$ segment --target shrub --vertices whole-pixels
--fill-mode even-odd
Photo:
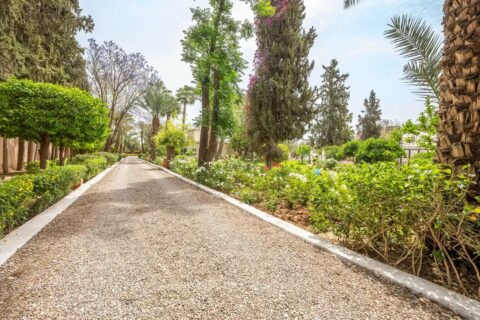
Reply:
[[[334,159],[327,159],[329,160],[325,161],[325,168],[329,170],[331,170],[335,169],[338,165],[338,161]]]
[[[191,179],[195,178],[195,173],[197,169],[197,161],[195,158],[186,156],[178,156],[170,162],[170,166],[171,170],[183,176],[187,177]]]
[[[40,172],[40,162],[38,161],[33,161],[35,162],[30,162],[26,164],[25,168],[27,173],[32,174],[36,174]]]
[[[16,225],[25,221],[27,217],[27,213],[34,196],[32,176],[30,175],[16,176],[10,180],[0,183],[0,237],[6,229],[10,229]]]
[[[310,203],[312,210],[311,220],[314,228],[319,231],[331,230],[347,244],[357,250],[367,250],[387,261],[398,263],[402,261],[411,261],[411,271],[418,274],[422,265],[422,257],[432,256],[439,269],[450,279],[455,278],[454,273],[458,264],[454,257],[466,257],[462,260],[475,270],[475,260],[480,254],[480,234],[475,230],[478,216],[467,205],[465,200],[469,182],[466,177],[452,178],[451,171],[432,164],[422,166],[414,165],[399,166],[393,163],[365,164],[343,167],[334,175],[323,175],[312,185],[313,189],[310,198]]]
[[[60,166],[51,164],[47,170],[40,171],[38,162],[27,163],[27,170],[30,174],[15,177],[0,184],[0,237],[4,231],[22,223],[27,220],[30,216],[43,210],[69,193],[73,186],[78,184],[81,179],[88,180],[96,175],[110,164],[114,163],[118,160],[118,156],[106,153],[98,153],[98,154],[76,155],[71,162],[77,165]]]
[[[182,128],[177,128],[170,123],[167,125],[167,129],[161,132],[160,133],[157,138],[158,144],[166,147],[181,148],[187,146],[187,138],[185,132]]]
[[[98,157],[102,157],[106,159],[109,166],[114,164],[119,161],[125,157],[125,155],[121,154],[116,154],[105,152],[96,152],[98,153],[94,153],[93,156]]]
[[[285,161],[289,159],[289,153],[290,151],[288,146],[284,144],[278,144],[274,150],[272,156],[273,154],[273,161],[277,163],[279,163]]]
[[[248,204],[254,204],[260,202],[260,194],[256,191],[252,189],[248,188],[244,188],[240,190],[240,192],[239,196],[240,200]]]
[[[356,156],[356,162],[359,163],[364,162],[368,163],[385,162],[392,162],[405,155],[404,151],[401,147],[396,141],[385,139],[375,139],[371,138],[373,139],[368,139],[362,142],[359,148],[358,152]]]
[[[86,166],[81,165],[73,166],[55,167],[43,171],[35,175],[24,175],[15,177],[0,184],[0,236],[6,230],[8,230],[26,221],[30,216],[43,210],[70,192],[71,188],[86,176],[87,170]]]
[[[99,158],[98,156],[91,154],[80,154],[73,157],[72,158],[70,162],[72,164],[80,164],[85,163],[86,160],[95,159]]]
[[[91,179],[103,170],[108,167],[107,159],[105,158],[94,158],[92,159],[86,159],[84,163],[87,169],[86,172],[86,176],[85,176],[87,180]]]
[[[417,154],[410,159],[410,164],[414,164],[425,165],[432,164],[434,161],[435,152],[422,152]]]
[[[326,159],[333,159],[340,160],[339,155],[340,147],[338,146],[327,146],[322,149],[325,153]],[[322,152],[323,151],[320,151],[320,155]]]
[[[299,145],[295,153],[299,158],[300,156],[301,161],[304,161],[304,159],[310,156],[311,151],[311,147],[307,144],[303,144]]]
[[[355,158],[362,142],[358,140],[354,140],[341,145],[336,155],[336,159],[344,160],[348,158]]]

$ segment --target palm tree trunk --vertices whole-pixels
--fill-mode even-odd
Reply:
[[[480,165],[480,95],[480,48],[480,2],[476,0],[446,0],[444,6],[444,23],[445,43],[442,62],[442,75],[440,82],[441,93],[439,111],[440,120],[437,149],[437,160],[444,164],[451,165],[457,174],[463,173],[465,165],[469,166],[468,172],[476,176],[477,182]]]
[[[23,171],[24,167],[25,146],[25,140],[19,138],[18,143],[18,147],[17,166],[17,171]]]
[[[9,161],[8,156],[9,158],[8,140],[7,138],[3,137],[3,160],[2,166],[3,174],[5,175],[9,174]]]
[[[159,116],[155,115],[152,120],[152,135],[150,141],[150,159],[153,161],[157,160],[156,159],[156,137],[160,129],[160,121]]]

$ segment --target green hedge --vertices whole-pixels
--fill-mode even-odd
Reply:
[[[104,153],[91,155],[79,155],[73,158],[71,164],[63,167],[59,166],[53,166],[46,170],[41,171],[37,171],[35,164],[30,165],[32,173],[21,175],[0,183],[0,237],[7,231],[25,222],[32,216],[40,212],[59,200],[69,193],[82,179],[85,181],[91,179],[112,164],[119,160],[119,155]]]
[[[232,195],[249,204],[255,204],[274,212],[279,204],[285,204],[294,210],[299,207],[309,208],[312,229],[318,232],[332,232],[348,246],[362,253],[366,253],[416,274],[421,274],[426,269],[423,264],[433,265],[438,273],[432,277],[439,281],[443,279],[454,279],[443,284],[452,288],[452,281],[461,286],[463,281],[471,281],[478,288],[480,276],[475,280],[455,279],[462,270],[478,270],[480,258],[480,207],[478,202],[475,206],[467,201],[468,186],[471,182],[468,176],[453,177],[451,170],[426,162],[400,166],[392,162],[383,162],[371,164],[339,165],[332,170],[286,162],[282,166],[267,171],[251,163],[237,159],[222,160],[198,169],[195,158],[177,157],[170,164],[173,171],[213,188]],[[462,292],[470,295],[474,292]]]

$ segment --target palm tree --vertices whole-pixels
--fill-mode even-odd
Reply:
[[[344,7],[347,9],[355,5],[361,1],[363,0],[344,0]]]
[[[416,88],[415,93],[419,95],[424,99],[428,98],[433,102],[438,103],[440,99],[440,94],[439,81],[441,74],[442,38],[427,24],[420,18],[415,18],[408,15],[394,16],[388,26],[390,28],[385,32],[385,36],[392,41],[401,55],[410,60],[404,67],[404,80],[409,84]]]
[[[182,104],[183,108],[182,123],[182,128],[185,128],[186,120],[186,111],[187,105],[191,105],[195,103],[195,102],[198,98],[198,96],[195,90],[195,88],[189,86],[185,86],[177,90],[176,96],[178,101]]]
[[[167,118],[165,122],[169,122],[170,118],[176,115],[179,110],[178,103],[175,97],[172,96],[170,91],[165,87],[164,83],[160,81],[151,87],[146,93],[141,101],[140,106],[146,110],[150,115],[152,119],[151,127],[150,148],[150,158],[153,162],[156,158],[156,143],[155,138],[160,129],[160,119],[165,116]]]
[[[439,110],[440,122],[438,132],[437,159],[440,163],[451,165],[457,174],[464,173],[467,167],[469,173],[475,176],[477,193],[480,188],[479,181],[480,159],[480,111],[480,97],[478,93],[480,86],[480,26],[479,22],[480,10],[480,5],[477,0],[446,0],[444,4],[444,34],[445,38],[441,63],[441,73],[439,85]],[[345,8],[349,8],[362,0],[344,0]]]

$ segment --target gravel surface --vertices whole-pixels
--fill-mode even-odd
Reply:
[[[31,241],[0,269],[0,319],[329,319],[456,319],[453,314],[425,299],[417,297],[404,289],[388,283],[357,268],[346,265],[334,256],[314,248],[291,235],[180,181],[134,158],[127,158]]]

